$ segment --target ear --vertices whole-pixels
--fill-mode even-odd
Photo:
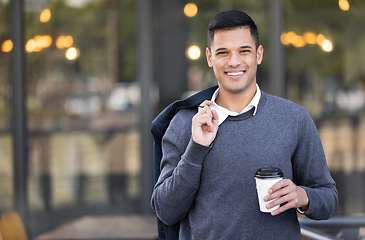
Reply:
[[[257,64],[260,65],[263,59],[263,56],[264,50],[262,45],[259,45],[258,49],[257,47]]]
[[[208,46],[206,49],[206,54],[207,62],[209,67],[213,67],[212,60],[212,55],[210,50]]]

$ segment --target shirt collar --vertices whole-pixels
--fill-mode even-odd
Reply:
[[[231,111],[225,108],[218,105],[217,105],[215,101],[219,93],[219,88],[217,88],[217,89],[212,96],[211,101],[214,103],[209,106],[211,110],[215,109],[218,115],[218,121],[219,125],[226,120],[228,116],[236,116],[243,113],[247,112],[254,108],[253,116],[254,115],[255,115],[257,111],[257,107],[260,99],[261,97],[261,92],[259,87],[256,83],[256,86],[257,90],[255,95],[251,101],[247,106],[245,109],[244,109],[239,113]]]

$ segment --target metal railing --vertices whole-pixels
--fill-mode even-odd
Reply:
[[[308,218],[299,218],[299,222],[301,226],[301,231],[302,235],[305,239],[314,240],[336,239],[347,240],[354,240],[365,239],[365,236],[360,236],[360,228],[365,226],[365,217],[358,217],[334,217],[328,220],[323,220],[319,221],[315,220],[312,220]],[[320,229],[327,229],[332,230],[339,231],[336,236],[332,236],[319,230]]]
[[[333,236],[332,236],[314,229],[301,226],[301,231],[302,239],[309,240],[335,240],[340,238]]]

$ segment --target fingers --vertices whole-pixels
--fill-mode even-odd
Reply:
[[[296,185],[289,179],[283,179],[272,186],[269,190],[269,192],[268,201],[285,195],[288,194],[288,193],[296,190]]]
[[[271,187],[269,191],[269,195],[265,196],[264,201],[273,201],[267,204],[267,208],[269,209],[278,205],[281,205],[279,209],[276,210],[271,213],[272,215],[276,215],[289,209],[293,208],[297,208],[308,205],[308,198],[304,189],[295,185],[290,179],[283,179]]]
[[[213,103],[214,102],[207,100],[203,101],[198,107],[198,112],[203,112],[210,111],[209,107],[207,107]]]
[[[212,121],[213,125],[217,127],[218,125],[218,115],[216,111],[217,110],[213,110],[211,111],[212,113]]]
[[[215,123],[215,121],[218,117],[216,111],[211,111],[209,107],[213,102],[208,100],[204,100],[198,107],[198,114],[193,118],[195,118],[195,122],[201,125],[201,126],[205,125],[206,129],[210,132],[214,131]]]
[[[205,129],[209,132],[213,131],[214,125],[212,121],[212,114],[209,112],[203,112],[199,114],[198,114],[193,117],[193,125],[197,127],[207,128]]]
[[[292,208],[295,208],[289,204],[285,204],[283,205],[276,210],[272,211],[271,214],[273,216],[277,215],[288,210]]]
[[[285,211],[292,208],[297,208],[298,206],[298,199],[296,196],[295,192],[291,192],[287,194],[268,204],[267,207],[269,209],[278,205],[282,205],[279,208],[271,213],[272,215],[276,215]]]
[[[213,101],[206,100],[200,104],[198,108],[198,113],[194,115],[193,119],[192,120],[192,139],[196,142],[202,145],[209,146],[215,138],[218,128],[218,116],[216,111],[212,110],[210,110],[209,105],[211,105]]]

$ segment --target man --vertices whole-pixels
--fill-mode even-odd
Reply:
[[[241,11],[233,10],[219,13],[210,21],[208,28],[208,46],[206,53],[208,65],[212,67],[218,83],[218,88],[210,99],[203,101],[198,108],[180,110],[173,118],[163,138],[162,147],[161,173],[152,194],[151,205],[160,220],[169,225],[180,223],[179,239],[301,239],[296,210],[313,219],[328,219],[336,212],[338,204],[338,198],[334,180],[330,176],[322,146],[317,130],[308,112],[302,107],[290,101],[269,95],[260,90],[256,82],[257,66],[261,64],[263,57],[263,48],[259,43],[257,27],[250,17]],[[268,166],[281,168],[285,178],[272,186],[265,198],[267,202],[277,199],[267,205],[268,209],[281,205],[278,209],[270,213],[260,212],[257,196],[254,175],[257,169]]]

